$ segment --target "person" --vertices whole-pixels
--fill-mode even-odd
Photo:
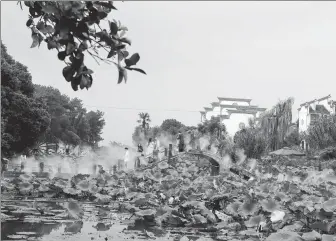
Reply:
[[[1,158],[1,174],[3,174],[6,170],[7,172],[8,166],[8,159],[4,158]]]
[[[143,148],[141,144],[139,142],[138,147],[138,152],[141,154],[143,152]]]
[[[118,163],[117,168],[119,171],[123,169],[124,165],[125,167],[124,160],[122,159],[118,159]]]
[[[143,148],[141,144],[139,142],[138,147],[138,152],[140,155],[136,158],[135,163],[135,168],[141,167],[140,166],[140,161],[141,163],[140,156],[143,156]]]
[[[127,168],[128,163],[129,159],[129,152],[127,147],[125,147],[125,150],[124,163],[125,168]]]
[[[183,152],[184,150],[184,139],[182,134],[179,130],[177,138],[178,142],[178,148],[179,152]]]
[[[155,139],[154,137],[153,148],[153,158],[158,159],[159,159],[159,142],[156,137]]]
[[[148,144],[146,152],[146,155],[149,156],[149,162],[152,162],[153,156],[154,146],[154,142],[153,144],[152,138],[149,138]]]

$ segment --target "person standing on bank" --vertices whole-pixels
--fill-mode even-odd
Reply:
[[[153,157],[157,160],[159,160],[159,150],[160,144],[157,138],[154,138],[154,142]]]
[[[183,152],[184,150],[184,139],[183,135],[179,130],[177,138],[178,142],[178,148],[179,152]]]
[[[125,152],[124,161],[125,169],[127,169],[127,167],[129,159],[129,151],[127,147],[125,147]]]
[[[135,168],[141,167],[140,166],[140,157],[144,156],[143,155],[143,148],[141,144],[139,142],[138,147],[138,151],[139,155],[136,160],[135,163]]]
[[[146,152],[146,156],[148,157],[149,161],[149,163],[151,163],[153,159],[154,144],[152,138],[149,138],[148,144]]]

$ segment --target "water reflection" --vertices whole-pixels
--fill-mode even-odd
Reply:
[[[45,235],[47,235],[51,233],[53,229],[55,229],[59,228],[62,224],[60,223],[52,223],[34,222],[36,223],[27,222],[16,220],[8,220],[10,221],[1,222],[1,240],[4,240],[9,238],[14,235],[19,235],[17,234],[24,236],[21,238],[26,239],[26,237],[41,237]]]
[[[83,227],[83,222],[81,221],[76,221],[72,223],[67,223],[65,226],[65,230],[63,231],[74,234],[80,233]]]
[[[100,222],[98,223],[94,226],[92,227],[94,228],[98,231],[107,231],[111,228],[112,224],[107,224]]]
[[[44,201],[34,202],[30,200],[7,200],[2,202],[1,211],[1,240],[15,239],[18,240],[64,240],[65,237],[73,237],[81,241],[91,240],[103,235],[112,237],[119,233],[127,227],[126,225],[114,224],[110,221],[118,221],[122,215],[118,215],[108,206],[100,207],[90,203],[82,203],[85,210],[85,219],[90,221],[72,220],[70,219],[67,212],[64,208],[64,202],[56,201]],[[45,212],[40,212],[36,209],[43,209]],[[105,213],[104,218],[99,214]]]

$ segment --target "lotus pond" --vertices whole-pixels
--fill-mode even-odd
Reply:
[[[122,172],[112,175],[102,171],[94,175],[77,175],[70,177],[38,178],[28,172],[16,178],[2,180],[1,240],[133,240],[142,240],[146,239],[183,241],[198,240],[252,241],[257,240],[275,241],[312,240],[334,240],[336,233],[336,175],[330,168],[319,172],[314,169],[286,168],[274,165],[266,169],[244,166],[258,178],[247,181],[228,170],[221,170],[220,176],[210,177],[209,163],[201,160],[193,161],[192,157],[180,157],[172,162],[162,162],[149,168],[136,171]]]

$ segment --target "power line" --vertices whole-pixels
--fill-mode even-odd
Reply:
[[[85,105],[83,106],[94,108],[106,108],[110,109],[127,110],[145,111],[159,111],[176,112],[195,112],[199,113],[199,111],[188,110],[176,109],[154,109],[138,108],[124,107],[106,106],[97,106]]]

